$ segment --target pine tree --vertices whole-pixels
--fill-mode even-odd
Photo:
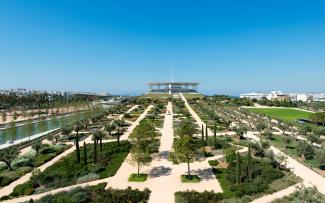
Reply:
[[[84,152],[83,150],[84,154],[84,165],[88,166],[87,165],[87,152],[85,140],[83,145],[84,149]]]
[[[240,156],[239,152],[237,152],[236,157],[236,184],[239,184],[240,182],[240,174],[241,176],[240,171]]]

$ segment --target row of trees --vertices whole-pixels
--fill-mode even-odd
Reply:
[[[10,109],[18,107],[20,107],[24,109],[43,108],[47,108],[60,107],[64,106],[68,104],[74,104],[87,103],[98,98],[87,98],[76,95],[65,96],[60,94],[37,93],[26,95],[21,96],[13,93],[11,94],[0,94],[0,106],[4,109]]]

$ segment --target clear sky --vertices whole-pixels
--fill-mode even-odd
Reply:
[[[325,92],[325,1],[278,0],[267,1],[259,0],[213,0],[209,1],[171,0],[117,0],[111,1],[51,0],[0,0],[0,89],[23,87],[35,89],[107,92],[114,93],[142,93],[146,91],[146,81],[171,81],[171,67],[174,66],[174,81],[196,81],[201,83],[199,90],[208,94],[225,94],[236,95],[245,92],[256,92],[276,90],[295,92]]]

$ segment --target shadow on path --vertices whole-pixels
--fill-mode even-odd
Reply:
[[[153,167],[150,172],[150,174],[149,172],[150,177],[156,178],[154,177],[166,176],[170,175],[172,170],[171,168],[162,166],[158,166],[160,167]]]
[[[210,180],[215,179],[215,177],[213,173],[211,168],[205,168],[207,169],[202,169],[192,170],[190,171],[196,174],[203,180]]]
[[[170,151],[163,151],[159,153],[156,158],[159,160],[161,159],[165,159],[168,160]]]

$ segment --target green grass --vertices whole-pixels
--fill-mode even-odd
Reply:
[[[141,174],[140,172],[139,176],[137,173],[132,173],[128,179],[128,181],[133,182],[145,182],[147,180],[147,176],[149,175],[145,174]]]
[[[286,120],[286,121],[295,120],[302,118],[308,119],[309,117],[312,113],[300,110],[289,108],[248,108],[248,109],[257,113],[261,113],[275,118]]]
[[[201,179],[196,175],[181,175],[181,179],[182,183],[199,183]]]

